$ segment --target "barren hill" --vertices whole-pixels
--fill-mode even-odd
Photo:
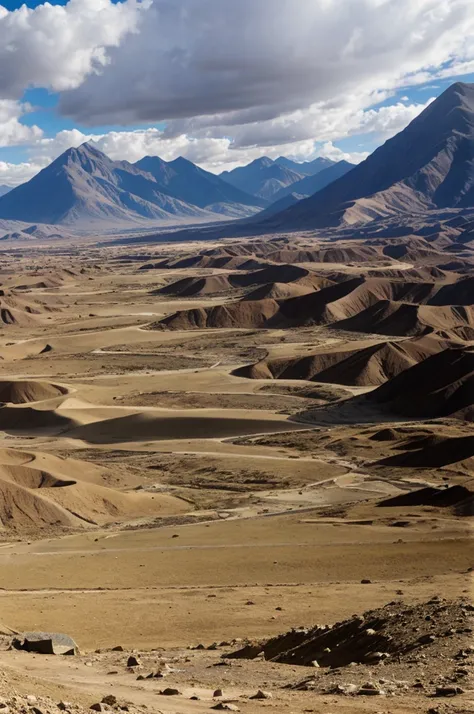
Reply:
[[[369,395],[368,400],[381,405],[395,413],[407,416],[431,418],[453,416],[459,416],[470,421],[474,421],[474,348],[460,348],[445,350],[431,357],[401,374],[380,387]]]
[[[474,84],[455,83],[451,86],[401,132],[389,140],[353,170],[313,196],[271,219],[268,224],[281,229],[303,229],[365,222],[385,216],[425,212],[431,209],[450,207],[465,207],[474,205],[474,171],[472,159],[474,148]]]

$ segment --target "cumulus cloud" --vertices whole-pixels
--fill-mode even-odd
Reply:
[[[43,134],[42,130],[38,127],[34,125],[31,127],[21,123],[20,118],[31,109],[30,104],[21,103],[11,100],[0,100],[0,148],[10,146],[28,143],[38,140]]]
[[[214,125],[241,125],[271,120],[316,105],[338,106],[356,86],[360,96],[369,95],[372,87],[388,91],[404,83],[411,84],[468,67],[474,59],[474,46],[469,41],[474,32],[474,14],[470,0],[270,0],[155,0],[138,18],[138,34],[129,34],[118,47],[110,50],[110,62],[99,75],[90,75],[80,87],[63,95],[60,107],[66,114],[84,123],[129,123],[214,116]]]
[[[92,132],[87,134],[75,129],[62,131],[52,138],[39,138],[31,148],[30,153],[36,164],[45,165],[69,148],[78,146],[87,141],[94,141],[98,148],[113,159],[134,162],[146,155],[156,155],[168,161],[183,156],[206,169],[218,173],[249,162],[264,155],[274,159],[283,154],[301,160],[323,156],[337,161],[342,160],[358,163],[367,157],[367,152],[362,151],[346,152],[334,146],[333,141],[354,134],[376,134],[380,139],[402,129],[425,108],[424,104],[407,105],[398,103],[376,109],[354,111],[350,103],[344,112],[335,110],[321,113],[318,107],[309,112],[302,112],[283,119],[234,127],[233,135],[229,136],[226,127],[214,127],[211,132],[208,127],[183,123],[179,132],[174,125],[174,130],[151,128],[128,131],[112,131],[101,134]]]
[[[474,70],[474,15],[470,0],[198,0],[69,0],[65,6],[41,5],[9,12],[0,5],[0,146],[30,143],[29,163],[21,165],[23,175],[47,164],[64,150],[90,139],[114,159],[136,160],[149,153],[169,160],[182,155],[212,171],[221,172],[264,155],[274,158],[283,154],[302,160],[320,155],[357,162],[366,157],[365,151],[343,152],[335,144],[340,138],[370,134],[372,142],[381,141],[404,128],[430,102],[412,102],[405,96],[395,102],[396,90]],[[20,119],[29,108],[18,101],[25,87],[39,86],[60,92],[60,111],[85,126],[152,124],[163,121],[159,128],[86,134],[76,129],[45,138],[38,127],[27,127]],[[12,171],[6,163],[3,172]]]
[[[0,185],[4,184],[13,187],[21,184],[30,179],[43,168],[43,164],[32,162],[12,163],[0,161]]]
[[[109,0],[70,0],[65,6],[43,4],[33,9],[23,5],[19,10],[9,11],[0,4],[0,95],[4,98],[19,98],[27,87],[41,87],[59,91],[72,89],[79,86],[88,75],[104,68],[108,61],[107,50],[118,45],[127,33],[136,31],[139,11],[148,7],[137,0],[127,0],[123,3],[114,4]]]

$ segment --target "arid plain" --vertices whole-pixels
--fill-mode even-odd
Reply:
[[[443,704],[438,712],[471,711],[468,669],[470,629],[452,624],[449,637],[430,610],[441,596],[464,612],[472,598],[472,517],[474,485],[474,306],[474,255],[470,224],[448,220],[436,231],[418,231],[412,236],[325,240],[303,235],[195,243],[32,243],[2,252],[0,408],[0,621],[6,631],[60,631],[73,636],[83,654],[75,658],[43,657],[1,650],[0,669],[7,671],[20,690],[37,692],[89,705],[111,692],[134,707],[171,713],[207,711],[213,706],[250,712],[427,712],[438,706],[437,689],[459,684],[455,705]],[[324,666],[324,651],[344,646],[342,639],[308,661],[278,662],[272,657],[226,659],[221,656],[297,628],[340,622],[388,604],[404,611],[405,631],[388,634],[382,657]],[[143,678],[157,667],[180,695],[159,696],[163,681]],[[377,682],[379,696],[352,696],[368,682]],[[140,664],[133,669],[125,665],[133,649]],[[266,700],[248,699],[260,689],[273,695]]]

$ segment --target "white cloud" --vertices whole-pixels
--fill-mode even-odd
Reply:
[[[364,134],[374,134],[380,139],[390,136],[401,130],[428,105],[423,104],[405,105],[401,103],[365,111],[356,109],[358,98],[353,103],[349,101],[344,110],[326,109],[316,106],[305,112],[297,112],[281,119],[234,127],[230,137],[228,127],[208,127],[202,122],[177,122],[166,129],[149,128],[131,131],[113,131],[103,134],[90,133],[86,134],[76,129],[61,131],[53,138],[40,138],[32,148],[31,153],[36,162],[47,163],[72,146],[78,146],[88,140],[95,141],[99,149],[115,160],[125,159],[134,162],[146,155],[157,155],[166,160],[172,160],[179,156],[183,156],[211,171],[218,172],[228,170],[262,156],[276,158],[282,154],[303,160],[320,155],[337,160],[343,159],[357,164],[368,156],[366,151],[345,152],[334,146],[333,141],[353,135]]]
[[[355,164],[359,163],[367,158],[369,154],[368,152],[345,152],[331,143],[333,142],[325,142],[318,152],[318,155],[332,160],[337,162],[344,160]]]
[[[28,104],[20,103],[13,100],[4,100],[0,99],[0,148],[33,142],[39,139],[43,134],[42,130],[38,127],[34,125],[30,127],[20,122],[20,118],[32,108]]]
[[[89,75],[82,86],[63,95],[61,106],[68,115],[84,123],[126,123],[208,117],[207,124],[234,126],[272,120],[317,105],[342,106],[355,87],[360,98],[369,95],[373,86],[387,92],[398,86],[469,70],[474,59],[474,16],[470,0],[201,0],[154,0],[153,4],[139,16],[139,34],[127,35],[119,47],[110,50],[110,62],[99,75]]]
[[[111,0],[71,0],[64,6],[41,5],[10,12],[0,5],[0,146],[30,143],[29,161],[16,170],[4,162],[2,171],[13,176],[7,183],[34,172],[68,148],[92,137],[111,158],[134,161],[149,153],[171,160],[180,154],[216,173],[265,155],[275,158],[282,154],[303,159],[320,154],[356,162],[366,156],[365,151],[343,152],[334,145],[339,139],[368,134],[372,141],[385,139],[404,128],[428,103],[411,103],[406,97],[387,106],[378,106],[395,95],[395,90],[474,70],[474,14],[471,0],[148,0],[125,0],[115,5]],[[128,125],[166,121],[166,128],[84,134],[76,129],[59,132],[54,138],[45,138],[38,127],[27,127],[20,119],[29,108],[18,101],[24,89],[33,85],[61,92],[60,110],[84,125]]]
[[[0,161],[0,185],[3,184],[11,186],[15,186],[25,182],[32,178],[36,174],[44,167],[39,163],[29,162],[19,163],[17,164]]]
[[[71,0],[64,6],[54,6],[46,3],[32,9],[24,5],[19,10],[9,11],[0,4],[0,96],[7,98],[19,98],[27,87],[42,87],[60,91],[78,87],[88,75],[104,68],[108,61],[107,49],[118,45],[126,34],[135,30],[141,5],[135,0],[127,0],[123,3],[114,4],[109,0]]]

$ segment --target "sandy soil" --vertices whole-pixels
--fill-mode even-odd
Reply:
[[[366,400],[388,379],[437,352],[435,338],[414,347],[400,333],[389,336],[324,324],[270,324],[259,327],[222,326],[199,329],[161,329],[160,320],[178,312],[226,307],[245,295],[247,288],[231,287],[227,276],[238,269],[173,267],[184,255],[229,250],[226,245],[140,247],[32,248],[35,270],[26,270],[27,258],[5,260],[2,284],[11,293],[13,321],[0,334],[0,619],[1,624],[17,631],[55,631],[70,633],[84,654],[77,658],[57,658],[0,650],[0,692],[30,693],[87,707],[111,692],[132,709],[171,713],[209,711],[220,699],[211,696],[218,687],[240,711],[301,712],[426,712],[439,703],[411,684],[390,697],[350,696],[284,689],[308,676],[308,668],[243,659],[220,667],[223,650],[188,650],[195,645],[269,638],[295,627],[336,622],[395,600],[418,604],[441,592],[448,599],[472,598],[474,449],[468,446],[473,427],[468,415],[415,419],[387,411]],[[306,300],[309,284],[339,284],[338,280],[381,273],[382,279],[368,291],[358,289],[361,311],[368,293],[386,294],[386,270],[424,275],[422,263],[379,260],[375,254],[369,263],[302,262],[305,289],[283,289],[279,270],[278,293]],[[394,350],[375,365],[372,355],[355,371],[352,363],[342,384],[324,375],[329,359],[363,355],[389,340]],[[166,287],[184,278],[224,277],[206,282],[201,294],[186,298],[170,295]],[[166,680],[137,681],[136,676],[166,663],[180,670]],[[468,712],[469,686],[464,691],[436,712]],[[391,502],[423,489],[434,490],[429,501]],[[123,664],[132,650],[139,650],[144,664],[134,673]],[[439,505],[445,487],[464,489],[451,501]],[[158,690],[169,684],[183,693],[176,697],[159,697]],[[256,701],[247,698],[260,689],[272,691],[272,699]],[[428,681],[435,670],[428,653],[421,679]],[[387,678],[415,677],[415,673],[387,668]],[[142,266],[168,259],[171,267],[141,270]],[[457,349],[471,350],[473,342],[457,338]],[[257,260],[268,260],[266,249],[253,247]],[[258,372],[276,364],[283,374]],[[445,285],[456,284],[459,275],[446,276]],[[109,651],[118,644],[126,650],[123,654]],[[298,249],[310,249],[307,237]],[[331,314],[340,316],[340,302]]]

